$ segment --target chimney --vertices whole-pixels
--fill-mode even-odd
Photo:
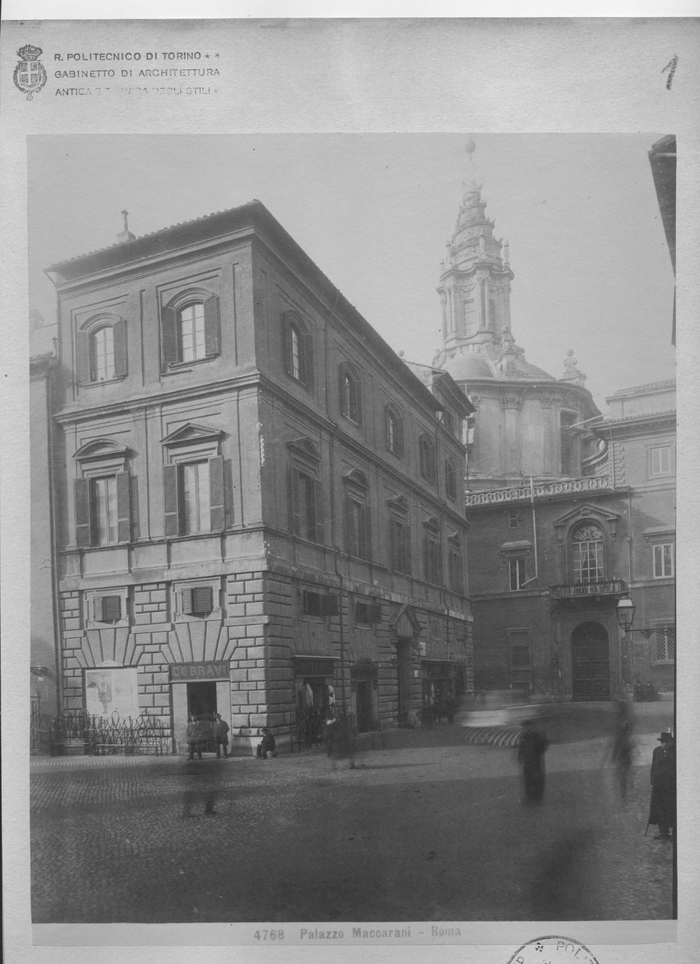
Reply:
[[[122,210],[121,214],[122,214],[124,226],[124,230],[117,235],[118,242],[126,242],[135,240],[135,235],[128,230],[128,211]]]

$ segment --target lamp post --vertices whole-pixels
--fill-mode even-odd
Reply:
[[[675,637],[675,627],[663,626],[648,628],[632,629],[636,607],[631,598],[627,596],[620,598],[616,608],[618,621],[627,638],[633,633],[640,633],[645,639],[649,639],[655,633],[663,636],[666,641]],[[631,682],[634,687],[634,672],[632,643],[630,638],[628,645],[630,654]]]

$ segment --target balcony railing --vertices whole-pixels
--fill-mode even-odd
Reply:
[[[611,479],[606,476],[559,481],[532,485],[532,490],[529,484],[514,486],[503,489],[470,493],[466,494],[466,507],[472,506],[507,503],[515,501],[535,499],[535,500],[551,498],[552,496],[592,492],[611,488]]]
[[[606,580],[596,582],[559,585],[550,587],[550,594],[552,598],[568,598],[589,597],[623,595],[626,591],[624,580]]]

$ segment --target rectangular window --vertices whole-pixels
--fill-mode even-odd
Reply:
[[[658,544],[653,546],[653,578],[659,578],[672,577],[674,574],[674,543],[667,543],[665,544]]]
[[[182,612],[187,615],[200,616],[200,617],[208,615],[214,610],[214,603],[213,590],[211,586],[195,586],[197,587],[186,588],[182,590]]]
[[[188,463],[181,466],[181,487],[183,514],[183,534],[207,533],[211,531],[211,514],[209,464],[208,460],[201,462]]]
[[[439,583],[441,574],[441,548],[439,540],[434,536],[430,534],[426,534],[425,539],[425,575],[426,581],[433,583]]]
[[[450,587],[454,593],[463,593],[464,589],[463,564],[461,551],[457,548],[450,548],[449,563]]]
[[[511,528],[518,527],[520,519],[518,512],[514,510],[510,510],[508,519],[509,523],[509,527]]]
[[[525,581],[525,559],[520,557],[518,558],[513,558],[509,560],[509,585],[510,591],[517,591],[521,589]]]
[[[100,545],[109,545],[117,542],[118,522],[117,497],[117,483],[116,476],[92,479],[95,544]]]
[[[653,640],[653,655],[656,662],[670,662],[675,661],[675,627],[672,623],[662,627],[657,627],[654,633]]]
[[[407,524],[398,519],[392,519],[390,525],[391,564],[392,570],[410,575],[410,559],[409,530]]]
[[[322,598],[320,593],[309,591],[303,591],[303,613],[306,615],[316,616],[320,617],[322,614]]]
[[[186,362],[205,357],[204,305],[200,302],[183,308],[180,313],[181,361]]]
[[[320,482],[313,475],[294,466],[290,466],[289,471],[288,483],[290,487],[289,495],[290,513],[290,527],[293,534],[314,542],[323,543],[323,502]]]
[[[529,668],[530,664],[529,645],[526,643],[519,643],[511,645],[511,667],[515,669]]]
[[[672,474],[672,457],[671,446],[656,446],[649,449],[649,473],[650,477],[665,476]]]

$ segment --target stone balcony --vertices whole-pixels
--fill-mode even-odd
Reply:
[[[506,488],[480,492],[466,493],[465,504],[467,508],[483,505],[491,505],[522,501],[550,499],[555,496],[597,492],[612,488],[611,479],[607,476],[565,480],[534,484],[532,487],[528,484],[513,486]]]
[[[550,597],[556,599],[591,598],[621,596],[627,591],[624,581],[616,579],[587,583],[581,583],[550,586]]]

